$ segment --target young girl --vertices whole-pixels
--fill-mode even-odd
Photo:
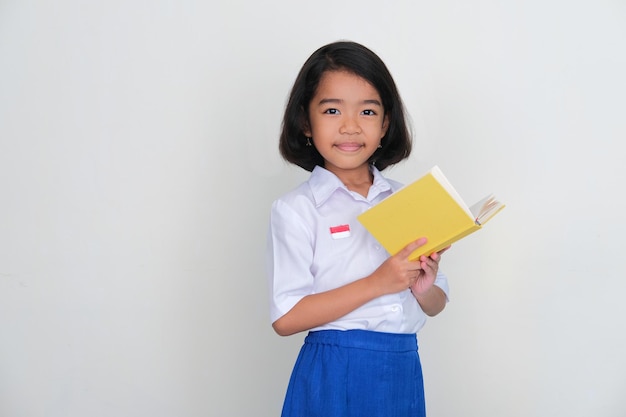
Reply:
[[[400,184],[382,176],[380,171],[408,157],[411,150],[411,140],[405,119],[403,105],[391,75],[379,57],[364,46],[350,42],[336,42],[318,49],[304,64],[295,82],[285,111],[279,147],[284,159],[311,172],[309,180],[273,203],[268,241],[268,267],[272,326],[280,336],[309,331],[292,373],[283,408],[283,417],[425,416],[423,384],[416,334],[426,320],[442,311],[447,301],[448,287],[446,277],[437,270],[441,252],[410,262],[407,257],[427,240],[423,238],[409,244],[396,255],[390,256],[358,222],[356,216],[399,189]]]

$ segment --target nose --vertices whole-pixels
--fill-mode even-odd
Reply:
[[[356,134],[361,133],[361,129],[356,117],[347,116],[342,119],[342,124],[340,128],[340,133],[345,134]]]

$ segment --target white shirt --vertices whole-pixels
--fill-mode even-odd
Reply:
[[[284,315],[305,296],[333,289],[367,276],[379,267],[390,255],[360,223],[355,217],[379,202],[400,188],[402,184],[384,178],[377,169],[373,168],[373,183],[366,198],[350,190],[330,171],[318,166],[313,169],[310,179],[272,204],[268,237],[267,263],[270,292],[270,312],[272,323]],[[334,329],[338,330],[359,329],[393,333],[416,333],[425,323],[427,317],[408,288],[400,293],[381,296],[367,303],[341,318],[312,330]],[[443,273],[438,273],[435,283],[449,296],[447,279]]]

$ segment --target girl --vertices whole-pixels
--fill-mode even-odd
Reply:
[[[411,150],[411,141],[401,100],[389,71],[378,56],[364,46],[351,42],[336,42],[320,48],[308,58],[297,77],[285,110],[279,147],[284,159],[311,172],[310,179],[272,204],[268,245],[268,270],[271,295],[270,304],[273,329],[281,336],[309,331],[292,373],[283,408],[283,417],[425,416],[422,372],[418,354],[416,333],[424,325],[426,318],[442,311],[447,301],[448,287],[446,277],[437,271],[441,252],[409,262],[408,256],[426,241],[425,237],[413,242],[391,257],[358,222],[356,216],[397,190],[401,184],[383,177],[380,171],[408,157]]]

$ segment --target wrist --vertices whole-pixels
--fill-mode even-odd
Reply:
[[[364,278],[364,281],[366,281],[366,286],[370,294],[372,299],[377,298],[386,294],[384,286],[382,284],[383,280],[379,276],[376,271],[370,275]]]

